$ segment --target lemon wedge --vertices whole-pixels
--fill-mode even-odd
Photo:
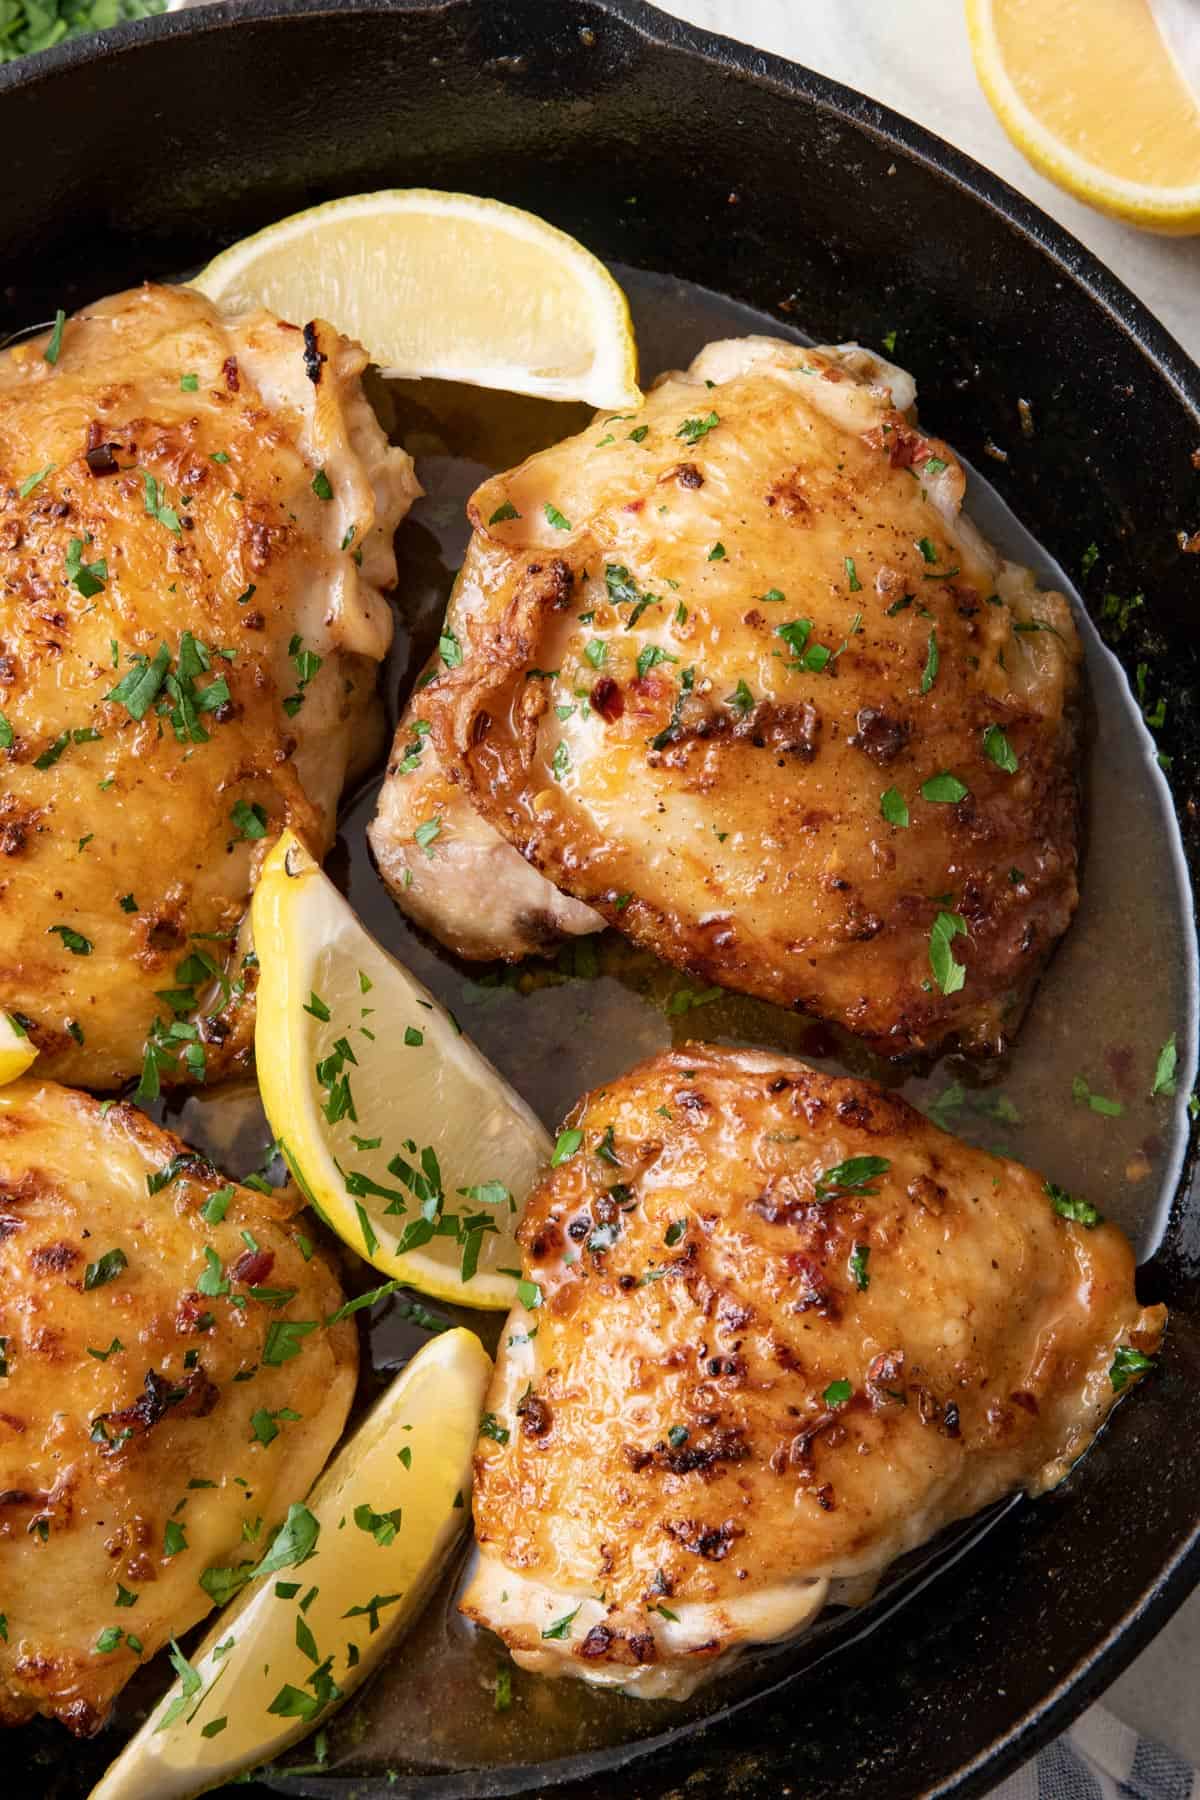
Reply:
[[[967,0],[968,31],[979,79],[998,118],[1019,149],[1047,177],[1086,203],[1135,225],[1169,234],[1200,232],[1200,103],[1155,15],[1158,8],[1144,0]]]
[[[305,1505],[294,1505],[260,1564],[225,1571],[229,1586],[242,1585],[189,1661],[175,1648],[172,1657],[180,1678],[92,1790],[91,1800],[185,1800],[277,1755],[312,1729],[371,1672],[420,1608],[445,1563],[448,1550],[470,1518],[471,1459],[492,1366],[476,1335],[457,1328],[431,1340],[403,1370],[317,1482]]]
[[[224,308],[237,311],[261,305],[296,323],[320,316],[362,343],[387,374],[449,379],[509,391],[623,409],[640,405],[636,349],[626,296],[603,264],[578,242],[534,215],[491,199],[409,188],[344,197],[285,218],[222,252],[192,284]]]
[[[416,978],[371,938],[341,895],[292,833],[285,833],[267,859],[252,902],[252,929],[259,966],[256,1036],[257,1075],[264,1109],[300,1186],[327,1222],[350,1247],[387,1275],[441,1300],[505,1310],[514,1302],[520,1254],[512,1234],[519,1211],[552,1145],[536,1117]]]
[[[30,1067],[37,1056],[38,1051],[22,1027],[8,1014],[0,1012],[0,1085],[5,1085],[19,1077]]]

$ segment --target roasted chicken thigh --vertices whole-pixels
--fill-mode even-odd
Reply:
[[[147,286],[99,303],[0,357],[0,1008],[25,1018],[46,1072],[96,1088],[121,1084],[147,1060],[162,1080],[211,1072],[248,1043],[253,975],[231,949],[261,855],[285,824],[301,832],[317,855],[326,849],[345,771],[364,754],[377,664],[389,645],[393,621],[379,590],[395,580],[392,531],[418,490],[407,454],[389,447],[359,386],[367,355],[318,320],[300,329],[263,312],[228,319],[190,289]]]
[[[1131,1247],[1118,1229],[1035,1173],[942,1133],[898,1097],[856,1081],[828,1078],[787,1057],[691,1044],[650,1061],[578,1102],[520,1227],[525,1287],[504,1333],[476,1457],[474,1512],[480,1551],[461,1608],[501,1635],[522,1667],[612,1684],[641,1695],[682,1695],[738,1646],[794,1632],[830,1598],[860,1602],[892,1559],[1016,1488],[1038,1493],[1061,1479],[1160,1343],[1165,1311],[1137,1303]]]
[[[635,416],[611,418],[482,485],[469,504],[474,535],[450,605],[438,677],[416,691],[399,731],[371,843],[398,901],[461,954],[515,956],[607,921],[693,975],[842,1023],[887,1055],[931,1049],[950,1036],[993,1049],[1015,1025],[1045,957],[1070,920],[1077,898],[1073,716],[1079,646],[1068,603],[995,554],[960,512],[966,477],[952,450],[911,424],[912,380],[859,348],[804,350],[772,339],[714,342],[685,373],[664,377]]]
[[[28,1078],[0,1089],[0,1606],[0,1721],[14,1724],[40,1711],[83,1736],[95,1731],[137,1665],[202,1617],[262,1557],[290,1503],[302,1500],[340,1434],[354,1389],[357,1359],[353,1321],[326,1324],[343,1298],[333,1272],[285,1201],[225,1183],[210,1165],[127,1103],[108,1106],[60,1086]]]

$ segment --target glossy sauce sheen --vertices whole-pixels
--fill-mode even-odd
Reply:
[[[788,1051],[829,1072],[869,1077],[899,1091],[961,1137],[1025,1161],[1094,1203],[1127,1230],[1143,1260],[1157,1241],[1159,1213],[1180,1166],[1185,1097],[1150,1099],[1156,1059],[1166,1037],[1178,1033],[1181,1070],[1190,1067],[1192,977],[1187,895],[1164,783],[1122,674],[1076,603],[1086,665],[1083,859],[1079,913],[1043,978],[1010,1056],[982,1070],[950,1057],[928,1069],[896,1069],[804,1017],[743,996],[698,997],[685,978],[610,932],[572,945],[557,959],[508,967],[458,964],[420,935],[394,907],[368,856],[364,831],[375,812],[380,770],[348,802],[329,867],[372,932],[427,983],[552,1128],[580,1095],[669,1044],[695,1038]],[[869,1617],[831,1610],[799,1645],[754,1657],[685,1704],[634,1700],[512,1672],[512,1708],[496,1712],[493,1681],[504,1656],[495,1638],[473,1632],[453,1608],[460,1569],[450,1573],[406,1643],[329,1729],[329,1768],[339,1772],[420,1771],[545,1760],[663,1731],[802,1667],[862,1630]],[[376,385],[370,391],[394,437],[414,455],[425,492],[397,535],[400,580],[396,640],[382,680],[391,725],[437,638],[445,602],[470,534],[464,504],[479,482],[588,423],[588,410],[429,382]],[[672,278],[617,271],[631,298],[645,377],[684,365],[711,338],[781,329],[778,322]],[[269,1135],[252,1091],[188,1099],[170,1123],[234,1174],[256,1167]],[[989,489],[972,477],[965,508],[1003,553],[1030,564],[1045,587],[1071,586]],[[370,1329],[374,1379],[384,1381],[425,1338],[391,1302]],[[886,1578],[913,1589],[988,1525],[988,1517],[954,1528]],[[164,1688],[168,1673],[157,1666],[130,1689],[120,1714],[129,1721]],[[1073,1076],[1124,1108],[1111,1118],[1072,1098]],[[939,393],[927,383],[917,407],[925,429],[939,431]],[[494,1346],[502,1315],[459,1314]],[[344,1274],[349,1286],[373,1286],[375,1273],[356,1261]],[[115,1749],[115,1730],[86,1750],[100,1762]],[[287,1762],[312,1766],[312,1745],[301,1745]],[[80,1793],[81,1755],[62,1798]]]

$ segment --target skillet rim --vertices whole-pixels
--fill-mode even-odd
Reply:
[[[937,180],[946,180],[1039,252],[1126,336],[1200,426],[1200,367],[1149,309],[1087,246],[1008,182],[916,121],[802,64],[675,18],[643,0],[586,0],[587,14],[607,18],[656,48],[708,62],[867,133]],[[1189,1536],[1134,1603],[1047,1693],[938,1784],[921,1789],[921,1800],[968,1800],[1001,1780],[1067,1727],[1127,1667],[1200,1582],[1200,1497]],[[174,37],[202,40],[246,21],[279,25],[293,18],[452,13],[478,0],[220,0],[180,12],[164,13],[82,37],[0,67],[0,96],[51,82],[60,72],[118,64],[143,44]],[[540,1764],[514,1764],[496,1768],[486,1791],[498,1796],[572,1787],[595,1766],[595,1751]],[[774,1682],[713,1716],[602,1753],[606,1773],[638,1775],[640,1765],[668,1744],[749,1709],[779,1686]],[[450,1796],[452,1773],[410,1782],[412,1794]],[[355,1778],[330,1776],[305,1788],[312,1795],[342,1796]],[[1196,1154],[1191,1149],[1172,1198],[1175,1205],[1195,1187]]]

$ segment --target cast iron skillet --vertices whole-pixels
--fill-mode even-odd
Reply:
[[[1007,187],[917,127],[806,70],[682,26],[636,0],[359,0],[331,10],[322,0],[254,0],[132,25],[0,70],[0,241],[5,249],[0,328],[15,327],[141,279],[197,265],[222,243],[330,195],[392,185],[433,185],[494,194],[547,215],[609,259],[671,272],[801,323],[820,340],[877,342],[897,328],[937,429],[976,461],[990,436],[1017,447],[1006,465],[985,465],[1018,516],[1073,570],[1092,539],[1103,549],[1087,585],[1097,614],[1104,590],[1145,593],[1146,605],[1117,648],[1129,670],[1151,654],[1169,690],[1165,750],[1193,881],[1200,853],[1195,794],[1200,732],[1188,704],[1197,675],[1200,557],[1181,554],[1175,532],[1200,527],[1200,373],[1142,307],[1074,241]],[[590,1798],[801,1794],[808,1800],[978,1794],[1065,1726],[1128,1663],[1200,1578],[1200,1206],[1191,1154],[1160,1245],[1140,1276],[1142,1297],[1173,1309],[1165,1366],[1116,1417],[1077,1475],[1035,1506],[1019,1505],[920,1595],[803,1677],[667,1738],[570,1763],[413,1783],[405,1791],[444,1795],[566,1792]],[[306,1779],[302,1792],[345,1796],[346,1782]],[[1037,433],[1021,438],[1017,397],[1030,402]]]

